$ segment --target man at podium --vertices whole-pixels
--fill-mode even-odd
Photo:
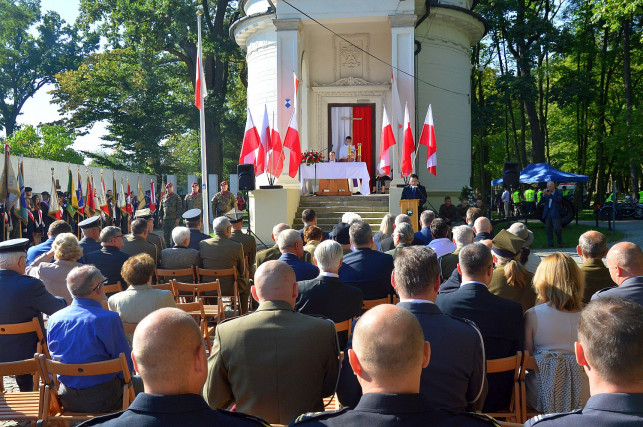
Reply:
[[[424,205],[427,199],[427,195],[425,187],[419,184],[419,178],[415,173],[410,175],[409,185],[403,188],[401,199],[406,200],[419,199],[419,210],[418,214],[424,211]]]

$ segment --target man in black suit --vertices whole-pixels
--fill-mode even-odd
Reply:
[[[427,195],[426,188],[419,184],[419,177],[415,174],[411,174],[409,177],[409,185],[403,188],[401,199],[406,200],[418,199],[419,203],[418,212],[424,211],[424,205],[427,199]]]
[[[316,213],[313,209],[307,208],[302,213],[302,222],[305,226],[301,229],[299,231],[302,241],[304,241],[304,230],[308,227],[313,225],[317,227],[317,218]],[[323,240],[329,239],[329,233],[322,230]]]
[[[606,262],[611,278],[619,286],[604,289],[597,292],[591,297],[592,301],[598,298],[611,297],[619,297],[631,300],[643,306],[643,252],[640,247],[633,243],[629,242],[620,242],[612,247],[609,251],[606,258]],[[605,286],[609,286],[608,282]]]
[[[339,270],[339,276],[343,283],[354,286],[362,290],[364,299],[371,300],[384,298],[393,293],[390,280],[393,267],[393,260],[391,256],[372,249],[374,245],[371,228],[369,224],[362,221],[355,221],[350,227],[349,231],[350,241],[355,250],[349,254],[345,255],[343,263]]]
[[[327,240],[318,245],[315,251],[314,261],[320,270],[318,278],[298,282],[298,296],[294,309],[305,314],[321,315],[330,319],[336,323],[357,317],[361,314],[363,295],[360,289],[342,283],[338,275],[339,269],[342,263],[343,252],[340,244],[331,240]],[[345,331],[339,338],[341,350],[345,347],[349,336]]]
[[[437,257],[432,249],[419,246],[411,246],[400,251],[394,261],[393,285],[401,299],[398,306],[409,310],[419,321],[423,331],[425,341],[431,342],[431,363],[421,371],[420,393],[426,397],[431,408],[440,408],[452,410],[480,410],[485,399],[483,391],[485,357],[480,333],[472,322],[446,315],[434,304],[440,284],[440,275]],[[345,406],[355,407],[361,395],[361,390],[346,358],[343,361],[337,393],[340,401]],[[352,349],[351,342],[346,349]]]
[[[522,308],[519,303],[493,295],[487,289],[493,273],[493,262],[491,252],[488,247],[481,243],[474,243],[463,248],[459,254],[458,270],[462,276],[462,283],[459,289],[450,293],[440,293],[437,298],[436,303],[444,313],[473,321],[481,331],[484,342],[486,360],[512,356],[522,349],[523,327]],[[513,373],[488,374],[488,393],[483,408],[483,412],[495,411],[506,407],[509,403],[513,385]]]
[[[129,255],[121,251],[124,245],[124,236],[120,228],[115,226],[108,226],[103,229],[100,234],[100,239],[102,247],[99,251],[95,251],[86,255],[85,258],[86,264],[90,264],[96,266],[107,279],[109,284],[116,284],[119,280],[124,288],[127,287],[121,273],[121,269],[126,260],[129,258]]]

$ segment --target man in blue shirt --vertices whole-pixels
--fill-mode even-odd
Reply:
[[[49,227],[48,232],[48,239],[44,242],[38,245],[29,248],[27,252],[26,265],[30,265],[36,258],[44,253],[49,252],[55,239],[59,234],[72,232],[70,225],[66,222],[61,220],[57,220],[52,223]]]
[[[103,361],[118,358],[120,353],[125,353],[130,373],[134,373],[131,355],[131,350],[125,337],[122,323],[118,314],[104,309],[101,303],[107,300],[103,289],[106,279],[97,267],[90,265],[74,268],[67,277],[67,285],[73,300],[71,305],[57,312],[49,318],[47,338],[48,346],[53,360],[71,364]],[[102,375],[81,377],[69,376],[59,376],[60,386],[59,395],[62,403],[67,410],[78,412],[107,412],[122,407],[123,378],[115,373]],[[142,383],[139,377],[133,379],[135,392],[142,391]]]
[[[286,263],[294,270],[297,282],[304,280],[308,280],[316,278],[319,273],[319,269],[313,265],[301,260],[304,254],[303,244],[298,230],[289,229],[281,232],[278,238],[278,246],[282,254],[278,260]]]

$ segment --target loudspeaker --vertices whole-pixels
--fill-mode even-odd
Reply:
[[[255,183],[254,164],[241,164],[237,166],[238,182],[238,186],[239,190],[248,191],[255,190]]]
[[[503,185],[506,187],[511,187],[516,188],[519,184],[520,168],[520,164],[515,162],[505,162],[503,172]]]

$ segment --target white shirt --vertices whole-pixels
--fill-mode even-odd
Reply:
[[[343,143],[340,147],[339,151],[339,155],[338,158],[340,159],[349,157],[348,156],[348,145],[344,144]],[[351,148],[351,152],[354,153],[354,148]]]
[[[505,190],[502,194],[501,198],[503,202],[509,202],[510,200],[510,192],[507,190]]]
[[[339,278],[339,276],[338,274],[322,271],[320,271],[319,275],[322,276],[332,277]]]
[[[427,246],[431,248],[435,251],[438,258],[442,256],[455,251],[457,247],[450,239],[446,238],[440,238],[438,239],[433,239]]]

